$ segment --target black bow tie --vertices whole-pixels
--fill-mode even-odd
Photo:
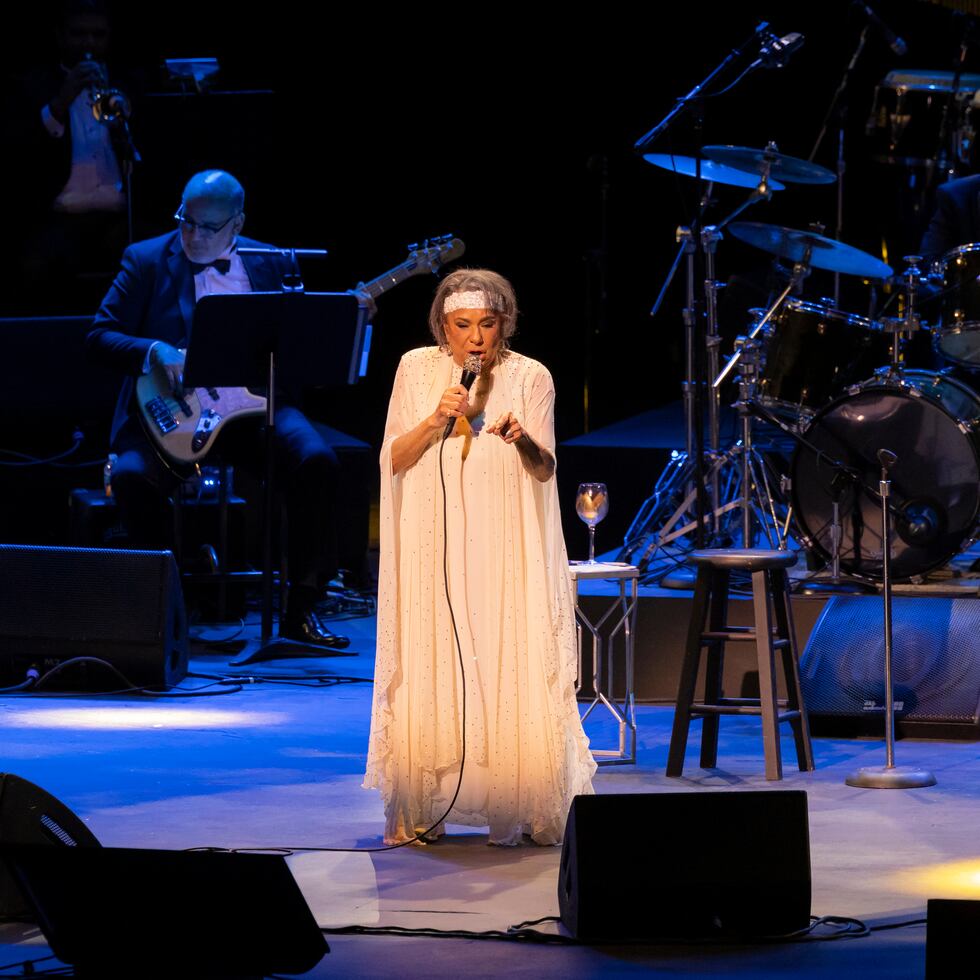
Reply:
[[[226,275],[230,269],[230,259],[222,259],[220,258],[208,263],[198,263],[188,260],[193,274],[196,275],[211,267],[222,275]]]

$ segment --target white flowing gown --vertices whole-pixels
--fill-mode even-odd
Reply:
[[[470,401],[483,409],[472,420],[472,435],[453,434],[444,444],[443,463],[446,485],[449,590],[462,650],[463,681],[445,592],[443,562],[443,505],[439,474],[439,442],[431,445],[414,465],[392,475],[391,443],[432,413],[446,387],[459,382],[461,370],[439,347],[413,349],[401,358],[391,398],[381,457],[381,511],[377,657],[370,742],[364,787],[380,789],[386,811],[385,840],[402,841],[431,826],[444,813],[456,789],[464,748],[463,690],[465,685],[465,759],[461,791],[447,821],[488,828],[491,843],[517,844],[525,833],[540,844],[560,844],[572,797],[590,792],[595,766],[583,731],[574,692],[576,649],[573,594],[561,529],[555,477],[541,483],[526,470],[516,448],[482,429],[510,410],[537,444],[554,455],[554,389],[550,373],[539,362],[509,351],[475,384]]]

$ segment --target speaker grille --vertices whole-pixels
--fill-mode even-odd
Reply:
[[[974,598],[904,597],[893,598],[893,685],[897,716],[910,721],[944,722],[977,726],[980,697],[980,601]],[[882,716],[885,697],[883,607],[881,598],[868,596],[841,596],[830,599],[812,632],[801,661],[801,677],[806,705],[811,715],[845,716]]]
[[[111,662],[134,686],[172,686],[185,676],[188,653],[186,614],[176,564],[170,552],[13,545],[0,545],[0,674],[3,684],[19,683],[31,666],[45,672],[56,664],[75,657],[92,657]],[[72,674],[51,682],[103,691],[110,678],[102,667],[91,673],[73,666]],[[118,676],[111,681],[118,687]]]
[[[157,599],[168,587],[170,553],[120,550],[0,545],[0,636],[12,642],[19,638],[33,640],[86,640],[97,636],[102,643],[159,644],[166,626],[166,608]]]

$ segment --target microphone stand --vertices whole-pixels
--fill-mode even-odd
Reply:
[[[882,502],[883,588],[885,706],[886,763],[884,767],[864,767],[849,775],[844,782],[848,785],[859,788],[922,788],[936,784],[936,777],[928,770],[906,767],[900,768],[895,766],[895,755],[894,700],[892,666],[892,606],[890,572],[891,550],[891,527],[888,501],[890,490],[889,470],[897,460],[896,454],[883,448],[878,450],[877,456],[882,469],[879,490]]]
[[[765,33],[769,26],[768,22],[760,21],[750,37],[734,49],[699,83],[684,96],[678,98],[674,106],[666,116],[649,131],[638,139],[634,145],[635,152],[642,153],[648,149],[657,138],[667,131],[677,118],[683,114],[689,107],[702,98],[705,89],[736,59],[742,56],[753,41]]]
[[[862,29],[855,49],[849,62],[833,95],[814,145],[808,157],[809,162],[813,162],[820,148],[829,126],[833,112],[837,109],[838,122],[837,145],[836,220],[834,237],[839,241],[843,241],[844,178],[846,169],[845,156],[845,129],[848,107],[844,97],[850,83],[850,78],[866,44],[870,26],[868,22]],[[840,272],[834,271],[834,308],[840,309]]]

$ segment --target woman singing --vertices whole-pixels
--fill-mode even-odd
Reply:
[[[441,281],[428,318],[437,345],[413,350],[403,355],[394,382],[381,457],[381,557],[379,577],[378,643],[372,723],[365,787],[378,787],[385,803],[385,842],[403,842],[431,829],[430,839],[443,831],[442,821],[489,828],[490,844],[518,845],[525,834],[538,844],[560,844],[572,797],[589,792],[595,767],[579,717],[574,691],[576,648],[573,597],[559,515],[556,485],[552,377],[543,365],[508,348],[516,326],[517,304],[509,281],[489,270],[460,270]],[[479,373],[469,392],[460,382],[465,365]],[[463,654],[461,671],[453,620]],[[440,479],[440,451],[446,491]]]

